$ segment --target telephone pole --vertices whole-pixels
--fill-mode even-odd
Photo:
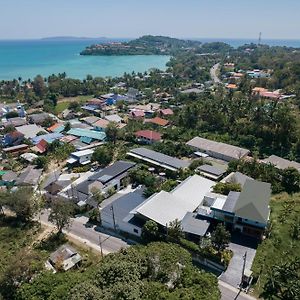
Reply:
[[[243,257],[243,261],[244,259],[243,264],[242,274],[240,287],[242,287],[243,281],[245,270],[247,255],[247,251],[246,251]]]
[[[110,208],[112,212],[113,222],[115,232],[116,230],[116,226],[115,217],[113,205],[111,205],[111,208]]]
[[[103,251],[102,244],[101,233],[99,236],[99,242],[101,254],[101,258],[103,258]]]
[[[259,33],[258,46],[262,45],[261,44],[261,41],[262,33],[261,32]]]

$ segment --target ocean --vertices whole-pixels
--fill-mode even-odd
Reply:
[[[22,78],[23,80],[32,79],[39,74],[45,77],[54,74],[66,72],[68,77],[82,79],[86,78],[86,75],[99,76],[103,77],[110,76],[112,77],[124,75],[124,72],[131,73],[132,71],[139,72],[143,72],[153,68],[165,69],[169,58],[168,56],[151,55],[149,56],[80,56],[79,53],[87,46],[98,42],[105,42],[108,40],[92,40],[88,39],[78,40],[52,40],[45,39],[43,40],[12,40],[8,41],[0,40],[0,80],[8,80]],[[228,43],[234,47],[237,47],[246,43],[256,43],[256,40],[246,39],[218,39],[200,38],[196,39],[205,42],[221,41]],[[300,47],[300,40],[262,40],[264,44],[293,47]]]
[[[54,74],[66,72],[67,76],[72,78],[83,79],[89,74],[95,77],[98,76],[104,77],[109,76],[113,77],[123,75],[124,72],[131,73],[132,71],[139,72],[143,72],[153,68],[166,69],[166,64],[169,60],[168,56],[153,55],[141,56],[80,56],[79,53],[87,46],[100,41],[90,40],[40,40],[6,41],[1,40],[0,43],[0,80],[8,80],[22,78],[23,80],[32,79],[39,74],[45,77]]]

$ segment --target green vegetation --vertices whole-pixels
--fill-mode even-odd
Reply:
[[[213,187],[213,191],[220,194],[227,195],[232,191],[241,192],[241,185],[239,184],[233,183],[227,182],[229,183],[223,183],[219,182]]]
[[[172,55],[181,50],[192,47],[196,48],[200,46],[200,42],[193,41],[189,41],[181,40],[173,38],[161,36],[152,36],[148,35],[128,42],[92,45],[88,47],[79,54],[84,55]]]
[[[268,236],[258,248],[252,269],[257,280],[255,287],[255,293],[267,299],[300,299],[300,288],[299,284],[300,280],[299,256],[300,250],[300,222],[299,218],[300,208],[300,194],[289,195],[285,194],[280,194],[273,197],[271,203],[271,218],[268,232]]]

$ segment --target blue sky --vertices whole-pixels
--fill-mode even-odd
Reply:
[[[257,38],[260,30],[265,38],[300,39],[300,0],[175,0],[25,0],[0,0],[0,39],[29,38],[36,38],[52,36],[127,37],[136,37],[146,34],[158,34],[178,37],[241,38]]]

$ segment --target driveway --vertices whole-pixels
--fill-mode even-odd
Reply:
[[[218,63],[214,65],[210,70],[210,74],[212,81],[216,84],[221,83],[221,81],[218,77],[217,74],[218,68],[219,70],[220,63]]]
[[[257,245],[257,241],[254,239],[242,236],[243,235],[233,235],[232,241],[229,245],[229,249],[233,251],[233,256],[226,271],[222,273],[219,279],[228,284],[238,289],[239,283],[240,285],[243,270],[244,258],[245,253],[247,253],[246,260],[245,269],[251,269],[252,265],[256,252]]]

